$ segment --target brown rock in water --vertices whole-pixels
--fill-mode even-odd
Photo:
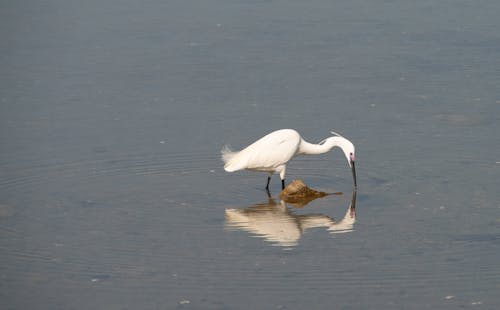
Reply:
[[[294,205],[298,207],[303,207],[311,201],[324,196],[328,195],[327,193],[314,190],[310,188],[301,180],[296,179],[289,183],[285,188],[279,195],[280,199],[286,202]]]

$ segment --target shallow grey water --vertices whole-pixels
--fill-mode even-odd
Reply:
[[[0,4],[0,101],[0,300],[4,309],[256,309],[474,308],[495,310],[500,302],[500,226],[499,185],[500,39],[497,1],[279,1],[149,1],[19,1]],[[356,144],[358,187],[355,223],[344,233],[332,233],[331,224],[342,222],[351,201],[352,178],[340,151],[296,159],[288,166],[287,179],[300,178],[314,189],[345,193],[318,199],[301,208],[281,204],[277,198],[280,183],[276,176],[271,185],[275,201],[269,201],[264,191],[265,175],[247,172],[226,174],[218,155],[225,143],[240,148],[272,130],[292,127],[310,141],[320,141],[332,130],[340,131]],[[232,223],[226,209],[259,216],[265,228]],[[280,242],[280,232],[289,232],[287,242]]]

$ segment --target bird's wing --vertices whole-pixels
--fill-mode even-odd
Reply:
[[[286,164],[296,153],[300,142],[300,136],[291,134],[281,134],[283,135],[268,136],[258,141],[249,147],[248,158],[248,169],[274,169],[279,166]]]
[[[301,139],[299,134],[293,130],[279,130],[269,134],[256,141],[244,149],[238,152],[227,152],[224,157],[226,163],[224,169],[229,172],[245,169],[251,169],[267,171],[274,171],[274,169],[288,162],[296,153]]]

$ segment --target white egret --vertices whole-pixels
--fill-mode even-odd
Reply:
[[[224,167],[225,171],[230,172],[236,171],[244,169],[269,173],[265,190],[269,190],[269,184],[272,174],[279,173],[282,184],[282,189],[285,189],[285,180],[286,166],[289,161],[296,156],[301,155],[320,154],[328,152],[334,147],[340,147],[344,153],[352,172],[355,188],[357,187],[355,167],[355,147],[349,140],[334,132],[330,132],[334,135],[325,139],[317,144],[310,143],[304,140],[297,131],[290,129],[282,129],[270,133],[256,141],[241,151],[233,152],[227,146],[222,149],[222,159],[225,163]]]

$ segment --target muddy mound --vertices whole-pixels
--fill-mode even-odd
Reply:
[[[280,199],[286,202],[294,205],[298,207],[301,207],[313,200],[328,195],[327,193],[321,191],[317,191],[308,187],[303,181],[299,179],[295,179],[289,184],[285,188],[279,195]]]

